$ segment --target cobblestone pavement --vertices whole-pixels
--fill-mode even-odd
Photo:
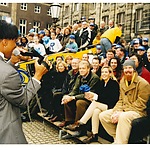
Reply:
[[[44,122],[36,120],[31,121],[33,122],[24,122],[23,125],[23,130],[25,134],[27,140],[29,144],[77,144],[82,143],[79,140],[75,139],[69,139],[63,140],[59,140],[59,134],[58,136],[59,130],[57,128],[52,125],[51,125],[44,121]]]

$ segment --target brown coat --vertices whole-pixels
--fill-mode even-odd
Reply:
[[[150,86],[148,82],[144,79],[136,74],[135,78],[132,84],[131,83],[128,87],[126,86],[124,77],[121,79],[120,84],[120,96],[119,100],[113,109],[114,111],[118,110],[127,111],[135,111],[141,115],[141,116],[145,116],[146,114],[145,107],[146,109],[146,104],[149,98],[150,94]]]

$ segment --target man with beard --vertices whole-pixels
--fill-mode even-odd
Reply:
[[[134,119],[139,118],[143,116],[146,116],[146,112],[145,110],[147,101],[148,101],[150,94],[150,86],[148,82],[144,79],[137,75],[135,64],[133,60],[128,59],[124,62],[123,67],[124,75],[120,82],[120,95],[119,100],[116,104],[113,109],[110,109],[100,113],[99,118],[103,126],[110,136],[111,135],[114,139],[114,143],[117,144],[127,144],[128,142],[129,137],[131,129],[131,124]]]

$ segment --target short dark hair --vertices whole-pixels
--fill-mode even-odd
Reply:
[[[19,34],[18,29],[16,25],[11,25],[13,24],[8,23],[4,20],[0,20],[0,40],[5,39],[17,39],[19,35],[18,32]]]

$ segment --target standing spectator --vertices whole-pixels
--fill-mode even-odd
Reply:
[[[95,24],[95,18],[91,17],[90,16],[88,20],[90,25],[90,23],[94,23],[94,29],[93,29],[96,33],[97,35],[98,30],[98,26],[99,25]]]
[[[46,54],[45,48],[43,44],[39,43],[39,39],[38,36],[34,36],[33,39],[34,42],[32,46],[31,47],[33,46],[34,47],[34,51],[35,49],[40,55],[45,56]]]
[[[146,51],[147,51],[149,47],[148,44],[149,39],[147,38],[143,38],[142,41],[142,46],[144,46]]]
[[[102,51],[104,54],[104,56],[109,48],[110,50],[113,43],[118,43],[122,34],[122,25],[120,24],[118,24],[118,26],[114,28],[110,29],[109,29],[102,34],[101,37],[100,45],[102,46]]]
[[[45,35],[45,31],[44,30],[40,30],[38,33],[39,43],[43,44],[43,40],[42,39]]]
[[[65,120],[72,121],[76,122],[77,121],[81,118],[87,109],[91,102],[91,101],[85,98],[84,96],[84,92],[80,90],[80,86],[85,84],[89,86],[91,92],[95,92],[96,89],[99,84],[99,78],[96,74],[91,72],[90,70],[90,66],[89,62],[85,61],[81,61],[79,64],[79,74],[81,74],[77,77],[73,90],[69,94],[64,96],[62,100],[63,105],[64,103],[65,111]],[[75,136],[84,135],[86,131],[85,132],[84,130],[79,133],[75,134],[77,135]],[[72,124],[65,127],[68,129],[73,128],[71,127],[75,125],[76,124]]]
[[[116,53],[116,57],[118,57],[120,61],[120,62],[122,65],[127,58],[126,55],[126,52],[124,48],[120,45],[116,45],[115,51]]]
[[[80,39],[78,46],[80,47],[78,48],[83,50],[89,45],[91,38],[91,33],[88,27],[88,26],[87,22],[82,22],[82,28],[79,32],[79,41]]]
[[[18,29],[16,25],[10,24],[3,20],[0,20],[0,72],[1,76],[0,81],[0,131],[0,144],[27,144],[27,142],[24,133],[23,133],[20,109],[26,109],[26,108],[28,104],[35,95],[40,88],[40,81],[43,75],[48,71],[43,65],[39,65],[37,61],[35,61],[35,75],[30,80],[25,89],[24,87],[23,87],[21,82],[20,77],[15,67],[15,63],[19,62],[21,56],[17,56],[13,55],[13,50],[15,49],[16,45],[16,41],[18,37]],[[4,61],[6,57],[10,61],[8,62]]]
[[[56,38],[56,33],[55,32],[51,32],[51,39],[50,39],[48,44],[49,46],[49,50],[48,48],[47,54],[51,54],[59,52],[62,48],[62,46],[59,40],[57,39]]]
[[[129,59],[125,61],[123,65],[124,75],[120,82],[120,96],[118,101],[114,107],[113,109],[110,109],[100,113],[99,117],[101,123],[105,129],[108,133],[110,135],[114,138],[114,143],[117,144],[127,144],[128,142],[129,137],[131,128],[131,123],[134,119],[139,118],[143,116],[146,116],[146,112],[145,110],[147,101],[148,101],[150,94],[150,86],[148,82],[144,79],[139,76],[138,75],[135,70],[136,69],[135,64],[133,60]]]
[[[90,23],[89,28],[89,29],[91,32],[91,38],[89,44],[89,46],[91,46],[95,37],[96,37],[97,32],[94,30],[94,23]]]
[[[133,41],[133,51],[136,52],[137,52],[138,47],[141,46],[140,43],[139,39],[133,39],[132,43]]]
[[[120,81],[122,77],[123,72],[122,71],[122,66],[119,59],[120,58],[114,57],[110,59],[108,65],[109,66],[112,68],[114,76],[115,76],[118,82],[120,82]]]
[[[69,41],[69,37],[71,33],[71,29],[66,27],[64,30],[64,33],[62,39],[61,38],[62,51],[65,49],[66,45]]]
[[[97,100],[95,95],[97,94],[89,91],[90,92],[85,92],[85,98],[92,101],[90,105],[83,116],[82,117],[72,129],[73,130],[83,130],[88,120],[91,118],[92,124],[92,133],[89,137],[84,139],[83,142],[84,143],[88,144],[92,142],[94,142],[98,140],[98,136],[99,120],[99,114],[104,111],[108,109],[110,109],[114,107],[119,98],[119,85],[116,79],[113,75],[113,71],[112,71],[111,67],[105,66],[106,67],[102,67],[101,73],[102,72],[101,76],[101,80],[98,89],[98,99]],[[112,88],[113,86],[113,90]]]
[[[100,35],[101,35],[109,28],[106,27],[106,23],[103,21],[101,21],[100,24]]]
[[[147,56],[147,51],[146,53],[145,47],[141,46],[140,45],[137,49],[137,55],[138,53],[141,57],[143,67],[144,65],[146,68],[150,68],[150,64],[149,64]]]
[[[139,76],[140,76],[146,80],[147,80],[147,83],[148,81],[150,85],[150,72],[143,66],[142,61],[140,55],[138,55],[138,54],[134,52],[130,54],[129,57],[131,60],[135,61],[136,70]]]
[[[57,39],[61,42],[63,35],[61,32],[61,27],[57,26],[56,29],[56,39]]]
[[[109,29],[114,28],[114,21],[110,20],[109,21],[108,26],[109,24]]]
[[[65,49],[65,51],[75,53],[78,51],[78,46],[76,42],[75,41],[75,35],[70,35],[69,37],[69,41],[66,46]]]

